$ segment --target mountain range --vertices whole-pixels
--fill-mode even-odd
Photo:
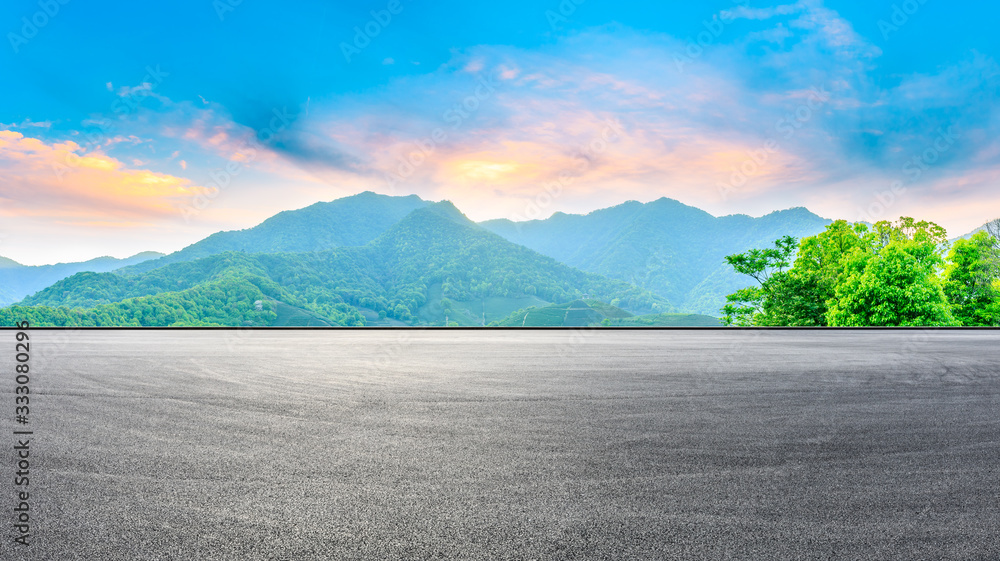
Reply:
[[[415,196],[393,197],[368,192],[277,214],[251,229],[219,232],[170,255],[142,254],[121,261],[108,258],[77,264],[57,265],[35,281],[1,285],[8,301],[28,296],[7,313],[33,314],[41,322],[104,325],[278,325],[297,322],[337,325],[480,325],[546,315],[525,312],[575,301],[602,302],[636,318],[626,320],[639,326],[674,312],[717,316],[726,295],[751,283],[732,272],[723,257],[755,247],[765,247],[784,234],[799,237],[820,233],[830,221],[799,207],[756,218],[744,215],[716,217],[666,197],[646,204],[632,201],[584,215],[556,213],[547,219],[524,222],[497,219],[476,224],[448,201],[434,203]],[[0,260],[0,274],[30,268]],[[627,321],[611,312],[605,319]]]
[[[144,252],[125,259],[118,259],[111,257],[101,257],[83,262],[66,263],[38,266],[26,266],[0,256],[0,307],[9,305],[60,280],[80,272],[104,272],[162,257],[163,254],[155,252]]]

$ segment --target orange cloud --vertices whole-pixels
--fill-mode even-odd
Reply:
[[[76,142],[49,143],[9,130],[0,130],[0,166],[5,170],[0,182],[0,196],[16,202],[0,207],[0,214],[11,216],[42,216],[84,219],[91,223],[134,222],[135,218],[160,218],[177,214],[176,205],[203,189],[185,178],[142,169],[131,169],[122,162],[99,151],[85,152]]]

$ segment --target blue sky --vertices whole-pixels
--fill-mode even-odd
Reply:
[[[556,211],[585,212],[631,199],[647,201],[667,196],[718,214],[758,214],[801,205],[830,218],[875,220],[910,215],[939,222],[957,236],[1000,214],[1000,159],[996,6],[935,0],[754,2],[749,0],[696,3],[583,0],[483,3],[406,0],[343,3],[247,0],[181,1],[160,5],[72,0],[7,1],[0,8],[0,77],[0,255],[31,264],[178,249],[217,230],[249,227],[277,212],[366,190],[452,200],[473,218],[542,218]]]

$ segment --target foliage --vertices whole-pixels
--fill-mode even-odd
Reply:
[[[741,289],[727,297],[727,303],[723,308],[723,322],[727,325],[735,325],[746,326],[755,324],[763,313],[766,302],[770,299],[774,288],[784,274],[784,269],[790,265],[790,259],[795,250],[796,240],[790,236],[785,236],[774,242],[774,247],[765,249],[751,249],[745,253],[726,256],[726,260],[737,272],[754,278],[760,286]]]
[[[379,317],[415,324],[417,312],[428,303],[429,287],[440,285],[440,298],[453,302],[479,300],[483,302],[496,298],[540,298],[546,302],[571,300],[586,295],[605,300],[618,299],[624,307],[643,313],[673,310],[667,301],[635,286],[580,271],[512,243],[475,225],[448,203],[439,203],[414,211],[388,231],[362,247],[348,247],[308,253],[250,254],[230,251],[200,259],[169,264],[146,272],[82,273],[59,282],[25,300],[22,304],[65,310],[50,312],[49,324],[69,321],[82,325],[102,325],[119,320],[129,325],[175,325],[199,320],[196,314],[158,312],[152,321],[124,303],[134,301],[176,302],[181,309],[196,308],[182,303],[212,285],[253,286],[253,300],[275,301],[319,315],[319,320],[335,325],[366,325],[366,319],[359,309],[368,309]],[[245,322],[278,321],[277,316],[253,317],[229,309],[232,295],[214,292],[215,304],[198,301],[198,311],[213,324],[242,326]],[[108,318],[94,316],[97,310],[119,313]]]
[[[980,231],[971,238],[957,240],[952,248],[948,258],[949,262],[946,272],[944,290],[951,305],[956,319],[964,325],[979,326],[1000,326],[1000,241],[987,231]]]
[[[801,240],[793,267],[785,272],[787,239],[778,240],[774,249],[754,250],[726,258],[736,271],[753,277],[760,285],[742,289],[729,296],[723,319],[727,325],[856,326],[956,325],[939,275],[944,265],[942,254],[947,245],[946,231],[938,225],[905,217],[894,224],[884,220],[871,226],[837,221],[829,225],[824,232]]]
[[[606,319],[601,322],[601,326],[614,327],[711,327],[723,325],[719,319],[711,316],[696,314],[655,314],[651,315],[643,315],[620,319]]]

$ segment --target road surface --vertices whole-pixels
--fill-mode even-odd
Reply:
[[[35,331],[31,333],[30,549],[12,545],[16,462],[13,374],[4,374],[0,396],[5,449],[0,465],[1,559],[366,559],[1000,559],[1000,331],[220,331]],[[0,331],[0,364],[7,373],[14,371],[13,331]]]

